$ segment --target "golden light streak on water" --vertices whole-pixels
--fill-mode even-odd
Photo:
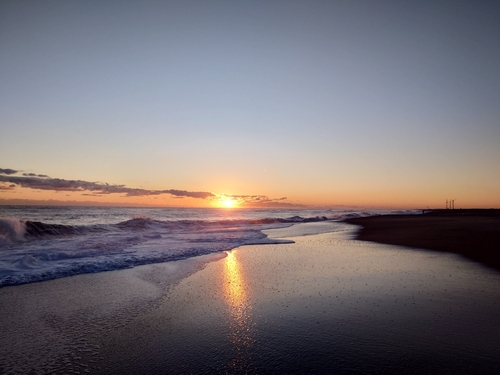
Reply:
[[[229,366],[239,373],[250,369],[252,365],[250,349],[255,340],[253,336],[254,324],[252,320],[251,311],[252,307],[248,299],[246,282],[235,252],[229,251],[225,259],[224,276],[224,284],[225,288],[224,292],[229,309],[230,315],[230,333],[229,338],[235,349],[235,354]]]

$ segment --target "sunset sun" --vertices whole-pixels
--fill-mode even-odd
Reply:
[[[228,198],[224,198],[221,202],[222,207],[228,208],[232,208],[235,207],[237,201],[232,198],[226,197]]]

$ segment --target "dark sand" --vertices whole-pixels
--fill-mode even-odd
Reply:
[[[346,220],[346,222],[362,226],[357,236],[359,240],[447,252],[458,254],[493,268],[500,270],[500,210],[492,209],[478,210],[433,210],[422,215],[387,215]]]

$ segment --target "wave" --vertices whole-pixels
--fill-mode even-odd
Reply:
[[[371,211],[357,212],[336,212],[329,216],[304,216],[222,219],[204,220],[198,219],[168,220],[160,220],[147,217],[138,217],[113,223],[96,223],[73,225],[7,218],[0,218],[0,286],[14,285],[52,279],[85,273],[92,273],[133,267],[139,265],[172,261],[228,250],[243,245],[281,243],[291,241],[279,239],[270,239],[262,230],[288,227],[298,223],[331,222],[331,231],[344,230],[344,226],[333,222],[348,218],[374,215]]]
[[[319,217],[309,217],[305,218],[297,216],[286,218],[266,218],[255,220],[219,220],[215,221],[195,220],[164,221],[147,218],[135,218],[112,225],[108,224],[86,226],[80,225],[76,226],[72,225],[56,224],[33,221],[22,221],[14,218],[4,219],[0,219],[0,239],[9,244],[15,243],[27,240],[40,239],[48,237],[59,237],[79,235],[84,235],[89,233],[104,232],[108,232],[116,230],[127,230],[134,231],[150,229],[157,227],[163,229],[175,229],[199,227],[242,226],[253,226],[277,224],[290,224],[331,220],[325,216]]]
[[[68,225],[58,224],[48,224],[40,222],[27,221],[23,223],[25,228],[25,236],[33,238],[38,238],[48,236],[60,236],[81,234],[89,229],[80,227]]]

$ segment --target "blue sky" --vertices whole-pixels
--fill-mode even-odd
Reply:
[[[327,205],[434,206],[454,197],[465,206],[500,206],[500,161],[500,4],[495,2],[435,1],[409,3],[394,1],[84,1],[3,1],[0,5],[0,167],[71,180],[96,181],[147,189],[180,189],[228,194],[257,194],[276,198],[286,196],[291,203]],[[0,199],[33,198],[33,190],[17,188],[0,192]],[[55,192],[51,197],[45,191],[42,199],[78,199]],[[161,204],[196,204],[191,201],[167,201]]]

